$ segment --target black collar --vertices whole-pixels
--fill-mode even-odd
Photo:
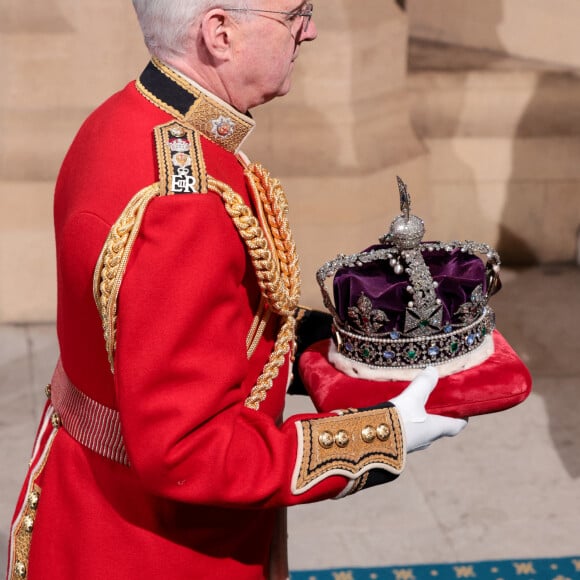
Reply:
[[[223,101],[189,79],[182,76],[158,60],[153,58],[141,75],[136,84],[138,91],[146,98],[161,109],[199,132],[212,141],[229,151],[234,152],[238,151],[242,143],[255,126],[254,121],[247,115],[241,113]]]

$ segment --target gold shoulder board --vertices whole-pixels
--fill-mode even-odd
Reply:
[[[207,193],[207,175],[201,147],[200,134],[187,126],[175,121],[155,127],[155,139],[159,169],[160,189],[160,195],[187,194],[202,194]]]

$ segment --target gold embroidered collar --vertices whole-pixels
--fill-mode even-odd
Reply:
[[[141,75],[136,84],[138,91],[151,102],[180,121],[190,126],[201,133],[210,140],[232,153],[237,153],[243,142],[255,126],[255,122],[247,115],[241,113],[217,97],[202,88],[191,80],[187,79],[158,60],[153,58]]]

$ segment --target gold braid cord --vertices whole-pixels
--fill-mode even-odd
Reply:
[[[117,299],[122,280],[134,242],[138,234],[145,210],[152,199],[160,194],[160,188],[158,182],[138,192],[131,200],[111,229],[100,255],[94,272],[93,283],[93,292],[95,301],[101,317],[103,327],[107,353],[112,372],[114,372],[114,355],[116,344],[116,321]]]
[[[226,184],[208,176],[208,189],[220,195],[228,214],[232,219],[249,252],[262,294],[271,309],[283,318],[283,323],[278,333],[274,348],[263,370],[245,403],[247,407],[257,410],[271,388],[288,353],[294,344],[296,322],[293,314],[298,305],[300,290],[300,273],[295,249],[287,219],[288,207],[284,193],[278,181],[274,179],[259,165],[251,165],[246,170],[246,175],[256,199],[256,203],[265,227],[261,227],[260,223],[238,193]],[[117,298],[132,248],[139,231],[145,210],[152,199],[160,194],[159,183],[155,183],[135,195],[111,229],[96,266],[93,281],[94,296],[102,321],[109,362],[113,373],[116,341]]]
[[[227,185],[208,176],[208,188],[221,196],[226,209],[248,249],[262,293],[271,308],[285,319],[279,332],[272,352],[262,372],[245,403],[247,407],[257,410],[272,386],[287,355],[294,343],[296,322],[293,314],[298,305],[300,289],[300,275],[296,253],[287,220],[287,202],[279,182],[271,178],[260,166],[252,165],[246,170],[246,175],[255,194],[259,196],[257,206],[262,207],[267,221],[265,231],[240,196]],[[270,244],[266,237],[270,233]]]
[[[284,192],[279,181],[270,177],[269,173],[260,165],[252,164],[246,169],[245,173],[256,201],[256,207],[264,225],[264,229],[274,256],[278,263],[272,275],[276,285],[284,286],[279,290],[286,308],[276,310],[276,304],[272,303],[274,309],[281,314],[292,314],[298,306],[300,294],[300,272],[296,250],[288,221],[288,203]]]
[[[284,363],[286,356],[294,342],[296,322],[293,316],[288,316],[279,330],[273,350],[258,379],[250,394],[245,402],[245,406],[254,410],[258,410],[262,402],[266,399],[267,393],[272,387],[274,379],[278,376],[279,370]]]

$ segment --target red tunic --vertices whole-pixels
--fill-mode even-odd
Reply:
[[[383,470],[383,482],[399,471],[376,457],[353,470],[352,476],[332,458],[322,457],[321,475],[298,490],[305,451],[316,436],[316,422],[333,414],[292,417],[280,424],[289,370],[287,360],[258,410],[248,408],[244,403],[270,355],[281,320],[273,315],[252,357],[247,357],[246,338],[260,301],[260,291],[248,252],[220,197],[214,193],[156,196],[146,209],[118,295],[115,370],[112,374],[105,350],[101,320],[93,296],[93,272],[109,231],[135,193],[159,179],[153,129],[174,119],[187,120],[187,97],[176,77],[149,64],[149,88],[155,99],[132,83],[100,106],[83,124],[64,161],[55,190],[55,222],[58,268],[58,333],[62,364],[71,382],[91,400],[118,413],[129,466],[99,455],[74,439],[65,427],[55,428],[50,421],[50,403],[40,429],[30,469],[15,513],[8,576],[48,580],[144,579],[266,578],[276,515],[279,507],[336,497],[355,483],[361,488],[371,483],[360,479]],[[231,146],[224,147],[208,128],[200,138],[207,174],[228,184],[252,207],[243,167]],[[232,140],[234,149],[253,125],[248,119],[214,99],[214,104],[247,128]],[[37,505],[30,507],[30,493],[35,494]]]

